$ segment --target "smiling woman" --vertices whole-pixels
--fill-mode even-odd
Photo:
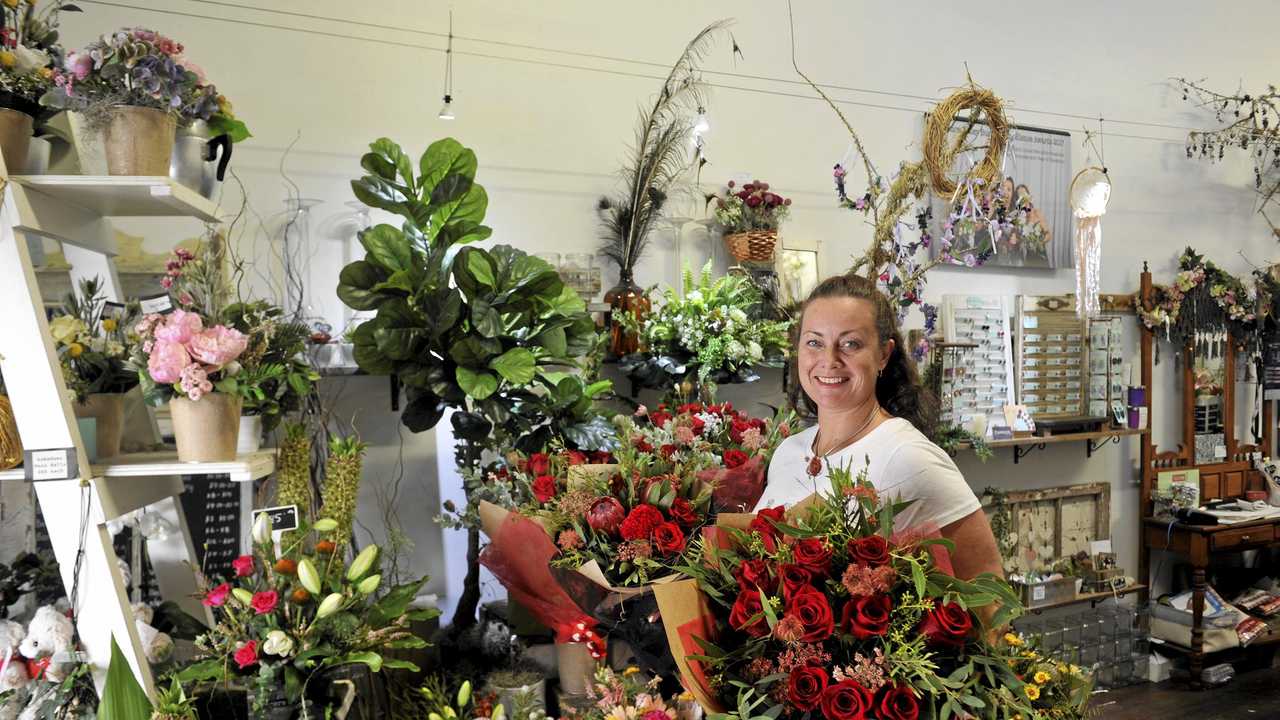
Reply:
[[[967,550],[953,559],[957,577],[968,578],[983,572],[1001,573],[999,555],[988,523],[976,497],[948,455],[926,437],[935,423],[936,401],[921,384],[914,366],[903,347],[893,306],[872,281],[856,276],[833,276],[817,286],[806,301],[796,328],[793,402],[801,412],[817,415],[818,424],[785,440],[778,448],[769,467],[768,484],[756,508],[790,505],[830,485],[827,475],[831,468],[850,467],[856,473],[866,466],[869,479],[880,493],[913,504],[897,515],[898,529],[931,527]]]

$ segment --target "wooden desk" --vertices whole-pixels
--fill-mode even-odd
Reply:
[[[1147,516],[1143,521],[1144,556],[1152,550],[1165,550],[1187,556],[1192,568],[1192,605],[1193,621],[1189,654],[1191,682],[1193,688],[1201,688],[1200,678],[1206,655],[1203,649],[1203,621],[1205,600],[1206,574],[1212,555],[1217,554],[1264,548],[1280,542],[1280,517],[1237,524],[1208,526],[1187,525],[1179,522],[1172,523]]]

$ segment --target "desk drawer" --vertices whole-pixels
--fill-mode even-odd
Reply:
[[[1214,533],[1211,537],[1211,550],[1222,550],[1236,547],[1251,546],[1269,543],[1274,540],[1274,526],[1266,525],[1231,530]]]

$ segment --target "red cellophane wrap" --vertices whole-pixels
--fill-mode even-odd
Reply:
[[[756,455],[737,468],[717,468],[700,471],[696,478],[704,483],[714,484],[712,500],[713,508],[718,512],[748,512],[752,510],[764,491],[767,480],[767,459],[762,455]]]
[[[506,588],[510,597],[528,609],[538,620],[556,633],[556,643],[585,642],[593,645],[593,650],[604,641],[592,631],[595,623],[561,587],[553,575],[548,562],[559,552],[543,527],[520,514],[495,508],[496,512],[485,518],[485,528],[491,543],[481,552],[480,561]]]

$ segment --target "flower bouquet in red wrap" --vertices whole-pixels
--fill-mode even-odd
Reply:
[[[1006,644],[992,646],[974,609],[997,604],[989,627],[1000,627],[1021,610],[1017,597],[1002,579],[986,574],[965,582],[950,575],[950,542],[923,528],[894,528],[894,518],[908,503],[882,503],[864,475],[833,468],[831,495],[812,497],[786,512],[781,506],[749,515],[719,516],[720,537],[700,539],[682,571],[689,578],[654,588],[670,645],[685,685],[710,712],[726,713],[721,717],[832,720],[944,718],[1083,718],[1087,694],[1052,699],[1048,705],[1032,678],[1020,678],[1016,651]]]

